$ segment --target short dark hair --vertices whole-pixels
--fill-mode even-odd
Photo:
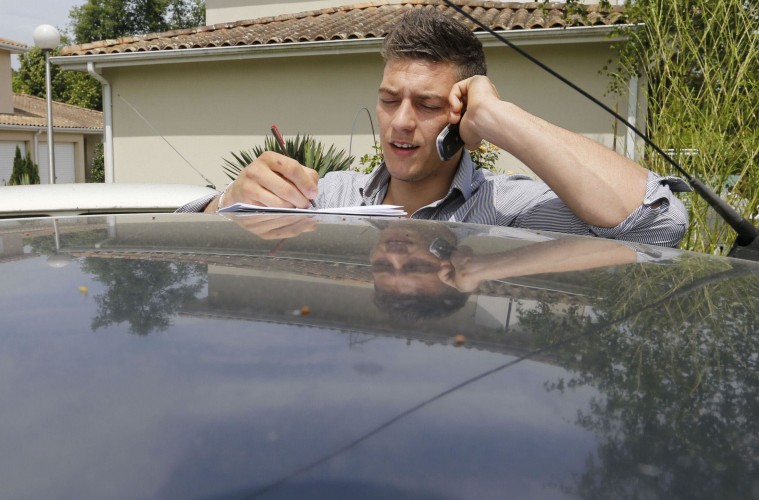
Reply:
[[[435,8],[416,8],[405,13],[387,35],[383,43],[382,55],[384,62],[400,59],[417,59],[441,63],[452,63],[459,69],[459,78],[464,79],[477,75],[486,75],[487,68],[482,44],[466,26]]]
[[[465,305],[470,295],[469,293],[461,292],[451,286],[439,294],[405,294],[382,290],[375,286],[373,301],[378,309],[388,314],[395,320],[403,323],[412,324],[422,320],[441,319],[451,315]]]

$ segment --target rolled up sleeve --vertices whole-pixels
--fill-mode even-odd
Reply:
[[[190,213],[203,212],[210,202],[221,193],[212,193],[190,202],[178,208],[174,213]]]
[[[675,177],[665,177],[649,172],[643,203],[616,227],[608,228],[589,225],[591,232],[599,236],[626,241],[631,241],[669,247],[675,247],[679,245],[688,227],[688,213],[683,203],[675,196],[674,192],[688,192],[692,190],[682,179]]]

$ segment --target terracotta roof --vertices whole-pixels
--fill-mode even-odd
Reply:
[[[482,31],[440,0],[399,0],[355,4],[291,14],[247,20],[152,34],[101,41],[66,47],[61,52],[61,56],[88,55],[219,47],[224,47],[355,39],[384,37],[402,11],[414,8],[436,8],[442,11],[450,11],[452,16],[461,20],[475,31]],[[585,6],[587,15],[569,14],[564,3],[526,3],[468,0],[456,0],[457,5],[494,30],[533,30],[574,26],[590,26],[624,24],[626,20],[621,6],[604,11],[596,5]]]
[[[3,38],[0,38],[0,49],[4,49],[16,53],[22,53],[28,51],[28,47],[26,44]]]
[[[14,114],[0,114],[0,127],[4,126],[47,127],[46,99],[22,94],[14,94]],[[101,112],[62,103],[53,102],[53,128],[84,129],[98,131],[103,130],[103,113]]]

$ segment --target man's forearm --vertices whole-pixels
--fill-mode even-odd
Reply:
[[[648,171],[634,162],[592,140],[554,125],[533,115],[510,103],[502,101],[497,108],[491,108],[493,112],[487,121],[481,120],[483,138],[509,152],[525,164],[549,186],[575,214],[588,224],[603,227],[613,227],[621,222],[643,203]]]

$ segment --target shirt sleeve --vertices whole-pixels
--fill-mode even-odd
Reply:
[[[510,211],[519,213],[511,220],[506,218],[504,225],[567,233],[597,236],[624,241],[670,247],[676,247],[680,242],[688,226],[688,214],[683,204],[673,193],[691,190],[683,180],[676,177],[662,177],[649,171],[643,203],[617,226],[609,228],[596,226],[585,223],[567,207],[549,187],[541,183],[529,182],[519,188],[519,196],[508,197]]]
[[[202,212],[214,198],[215,198],[221,194],[217,192],[206,195],[201,198],[192,201],[178,208],[174,213],[191,213]]]
[[[642,204],[616,227],[608,228],[589,225],[590,231],[599,236],[609,238],[668,247],[676,247],[681,242],[689,223],[687,210],[682,202],[673,193],[691,191],[690,187],[681,179],[674,177],[662,177],[649,171],[645,196]]]

